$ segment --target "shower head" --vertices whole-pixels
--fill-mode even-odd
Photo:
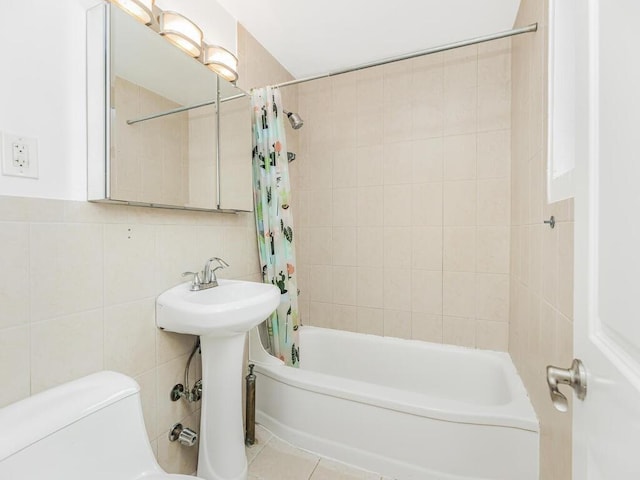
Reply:
[[[299,129],[303,126],[304,122],[302,118],[296,113],[289,112],[285,111],[284,113],[286,114],[293,129]]]

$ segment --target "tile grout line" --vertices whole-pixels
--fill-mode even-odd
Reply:
[[[33,395],[33,338],[32,333],[33,329],[32,322],[32,312],[33,310],[31,293],[29,294],[28,309],[28,346],[29,384],[29,396]],[[27,238],[27,285],[29,286],[29,290],[31,291],[32,277],[31,265],[32,245],[32,222],[26,222]]]
[[[321,459],[319,456],[317,460],[313,470],[312,471],[307,480],[311,480],[314,474],[318,468],[318,467],[320,463]]]

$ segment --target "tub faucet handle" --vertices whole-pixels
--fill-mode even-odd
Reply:
[[[568,411],[568,400],[566,396],[559,391],[559,385],[563,384],[571,386],[574,390],[578,399],[584,400],[587,390],[587,384],[586,371],[582,362],[578,359],[574,359],[570,368],[566,369],[559,368],[551,365],[546,367],[547,377],[547,382],[549,389],[552,402],[555,408],[562,412]]]

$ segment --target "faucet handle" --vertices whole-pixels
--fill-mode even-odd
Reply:
[[[220,265],[214,269],[212,270],[217,270],[223,268],[229,267],[230,266],[227,262],[222,259],[218,257],[213,257],[208,260],[208,262],[209,264],[215,261],[216,262]]]
[[[215,272],[220,269],[223,269],[229,267],[228,263],[222,259],[217,257],[212,257],[209,261],[210,262],[214,261],[218,263],[218,266],[210,270],[210,280],[213,282],[217,283],[217,280]]]
[[[204,284],[215,286],[217,286],[217,280],[215,272],[220,269],[224,268],[229,267],[229,264],[222,259],[218,257],[212,257],[206,261],[202,280]],[[214,268],[211,268],[214,262],[217,262],[218,266]]]
[[[197,290],[201,284],[201,280],[200,273],[187,271],[182,273],[182,277],[185,277],[191,275],[192,277],[191,289],[193,290]]]

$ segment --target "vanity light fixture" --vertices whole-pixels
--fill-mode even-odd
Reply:
[[[170,11],[162,11],[159,15],[159,31],[160,35],[164,36],[172,43],[190,55],[196,58],[200,56],[202,48],[203,34],[201,29],[193,22],[184,16],[176,12]]]
[[[220,46],[214,45],[205,45],[204,48],[203,63],[214,72],[226,80],[233,83],[238,79],[237,67],[238,65],[238,58],[226,49]]]
[[[146,25],[151,25],[154,21],[153,8],[156,0],[110,0],[119,6],[131,15]]]
[[[196,24],[180,13],[168,10],[164,11],[155,6],[155,0],[111,0],[111,3],[115,4],[141,22],[150,27],[189,55],[199,60],[211,70],[229,82],[235,83],[238,78],[237,68],[238,60],[236,56],[228,50],[220,46],[205,44],[203,40],[203,32]]]

